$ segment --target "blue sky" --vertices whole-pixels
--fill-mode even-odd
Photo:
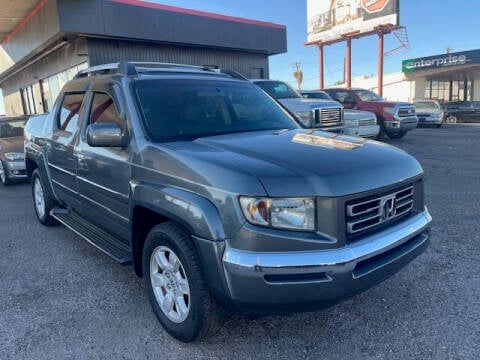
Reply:
[[[479,28],[480,1],[473,0],[440,1],[426,0],[400,0],[400,23],[407,27],[411,48],[385,58],[384,73],[401,71],[401,60],[406,59],[444,53],[447,47],[460,51],[480,48],[480,41],[476,32]],[[318,88],[318,50],[314,47],[307,47],[303,45],[306,40],[306,0],[298,0],[163,0],[149,1],[206,11],[279,23],[287,26],[288,46],[288,53],[270,57],[270,77],[294,83],[292,74],[294,70],[292,63],[299,61],[304,74],[304,88]],[[365,75],[377,75],[377,49],[378,39],[376,35],[352,41],[352,76]],[[329,85],[342,78],[343,61],[345,54],[345,43],[338,43],[325,48],[325,84]],[[398,47],[398,42],[392,34],[385,37],[385,51]]]

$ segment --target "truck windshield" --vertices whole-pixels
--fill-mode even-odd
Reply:
[[[1,121],[0,119],[0,138],[22,137],[24,132],[24,129],[26,121],[22,120],[6,121]]]
[[[255,84],[262,88],[266,92],[271,96],[277,100],[281,99],[294,98],[301,98],[301,95],[299,94],[289,86],[283,82],[277,81],[255,81]]]
[[[384,99],[375,93],[371,91],[367,90],[355,90],[355,94],[363,101],[371,101],[375,102],[379,101],[383,101]]]
[[[185,140],[230,133],[285,129],[294,129],[299,127],[291,116],[257,87],[249,83],[244,83],[229,81],[178,79],[173,80],[157,79],[153,80],[140,80],[135,82],[133,86],[134,92],[147,132],[153,141],[160,142]]]

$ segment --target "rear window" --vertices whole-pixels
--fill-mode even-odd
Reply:
[[[201,80],[176,80],[141,80],[134,83],[133,88],[149,136],[155,141],[174,141],[230,133],[282,129],[291,129],[299,127],[286,111],[257,87],[251,84],[229,81]]]

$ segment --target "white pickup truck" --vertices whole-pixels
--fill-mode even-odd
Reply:
[[[297,118],[306,128],[316,128],[327,131],[343,133],[344,129],[343,106],[339,103],[333,100],[311,99],[305,99],[302,95],[287,84],[281,81],[262,79],[250,80],[262,89],[297,117]]]

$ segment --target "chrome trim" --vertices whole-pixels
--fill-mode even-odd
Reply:
[[[82,194],[80,194],[80,196],[81,198],[91,202],[92,203],[102,208],[107,211],[113,215],[114,215],[128,223],[129,222],[130,222],[129,218],[125,217],[121,215],[109,208],[104,205],[101,204]]]
[[[224,252],[223,261],[228,270],[242,275],[251,276],[255,274],[262,276],[266,273],[271,274],[289,274],[308,271],[332,271],[339,267],[352,272],[358,262],[380,254],[398,246],[427,230],[432,219],[426,207],[424,211],[406,220],[368,236],[358,241],[341,248],[306,252],[251,252],[235,249],[228,246]]]
[[[53,179],[51,180],[53,184],[55,184],[60,187],[76,195],[80,194],[76,191],[68,187]]]
[[[103,190],[117,196],[121,197],[125,199],[129,199],[129,196],[119,192],[113,190],[94,182],[83,177],[77,176],[77,179],[87,183]]]
[[[62,168],[52,164],[49,162],[48,161],[48,166],[53,168],[59,171],[67,174],[71,176],[76,176],[76,174]]]
[[[413,207],[413,200],[414,192],[413,186],[409,186],[400,190],[376,197],[373,197],[367,200],[356,202],[353,200],[348,204],[346,206],[346,211],[347,217],[346,222],[348,234],[355,234],[376,226],[399,217],[409,212]],[[367,204],[372,204],[367,209],[363,210],[355,211],[355,209]],[[387,215],[384,208],[388,204],[391,208]],[[355,226],[366,222],[366,225],[355,230]],[[378,218],[375,223],[367,223],[376,218]],[[398,199],[397,195],[405,193],[406,195],[402,196]],[[361,215],[372,213],[371,215],[364,217]],[[405,205],[408,207],[404,209]]]

